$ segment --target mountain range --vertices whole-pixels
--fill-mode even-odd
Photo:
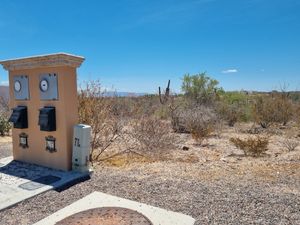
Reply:
[[[105,97],[119,96],[117,97],[137,97],[141,96],[146,95],[146,93],[142,93],[126,92],[111,92],[109,91],[104,94]],[[9,97],[9,87],[7,86],[0,86],[0,96],[6,99],[10,98]]]

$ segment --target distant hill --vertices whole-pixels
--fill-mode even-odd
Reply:
[[[0,96],[6,99],[9,99],[9,87],[7,86],[0,86]]]
[[[109,91],[105,93],[104,92],[104,96],[109,97],[115,96],[122,97],[137,97],[146,95],[146,93],[142,93],[126,92],[113,92]]]
[[[122,97],[137,97],[146,95],[146,93],[141,93],[125,92],[106,92],[104,95],[104,96],[109,97],[115,96]],[[9,99],[9,87],[7,86],[0,86],[0,96],[5,98],[8,99]]]

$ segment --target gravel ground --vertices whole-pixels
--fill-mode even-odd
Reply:
[[[10,143],[1,143],[0,141],[0,158],[4,158],[12,155],[12,144]]]
[[[300,150],[291,153],[281,152],[279,156],[275,143],[268,156],[254,159],[247,157],[230,156],[234,151],[225,140],[212,139],[209,147],[200,150],[191,148],[188,152],[181,151],[177,156],[181,159],[167,162],[145,163],[137,163],[122,167],[115,167],[103,165],[97,167],[90,180],[80,183],[60,192],[52,191],[39,195],[0,212],[0,224],[6,225],[13,224],[24,225],[36,222],[83,197],[94,191],[98,191],[141,202],[192,216],[197,220],[196,225],[205,224],[285,224],[300,225]],[[0,150],[2,157],[4,152],[9,152],[9,145],[1,145]],[[219,142],[223,144],[225,149],[230,149],[227,153],[220,150]]]
[[[0,212],[0,223],[4,225],[13,224],[32,224],[81,198],[94,191],[98,191],[122,197],[190,215],[197,219],[197,224],[300,224],[300,197],[299,192],[300,182],[294,177],[282,177],[275,182],[271,181],[262,182],[249,179],[241,179],[237,182],[229,179],[215,180],[216,181],[184,179],[181,176],[167,177],[164,172],[159,175],[140,168],[140,166],[128,170],[124,170],[116,168],[102,168],[101,172],[95,172],[90,180],[76,185],[62,192],[50,191],[23,202],[9,209]],[[145,167],[149,169],[160,166],[158,162]]]

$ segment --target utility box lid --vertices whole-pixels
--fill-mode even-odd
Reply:
[[[55,107],[47,106],[45,107],[40,109],[39,120],[38,125],[40,125],[40,130],[43,131],[55,131],[56,129],[56,120],[55,111]]]
[[[91,126],[82,124],[79,124],[74,126],[74,137],[77,138],[77,142],[75,146],[78,147],[82,147],[80,148],[86,147],[90,147],[90,142],[91,130]],[[75,141],[76,143],[76,140]]]
[[[14,124],[14,128],[24,129],[28,128],[27,107],[25,106],[18,106],[12,109],[13,111],[9,119],[9,122],[12,122]]]

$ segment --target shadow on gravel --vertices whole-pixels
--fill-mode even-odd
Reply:
[[[9,163],[5,165],[0,165],[0,173],[12,176],[17,179],[17,178],[30,180],[17,186],[20,188],[29,191],[35,190],[47,185],[53,186],[54,190],[60,192],[67,189],[72,186],[82,182],[90,179],[89,175],[79,177],[71,180],[67,182],[59,182],[64,178],[64,174],[69,172],[60,171],[38,165],[22,162],[14,160]],[[62,183],[61,185],[57,185],[58,183]],[[1,181],[1,175],[0,177],[0,183]]]
[[[60,192],[64,191],[75,185],[86,181],[91,179],[90,175],[84,177],[82,177],[71,181],[61,186],[54,189],[55,191]]]

